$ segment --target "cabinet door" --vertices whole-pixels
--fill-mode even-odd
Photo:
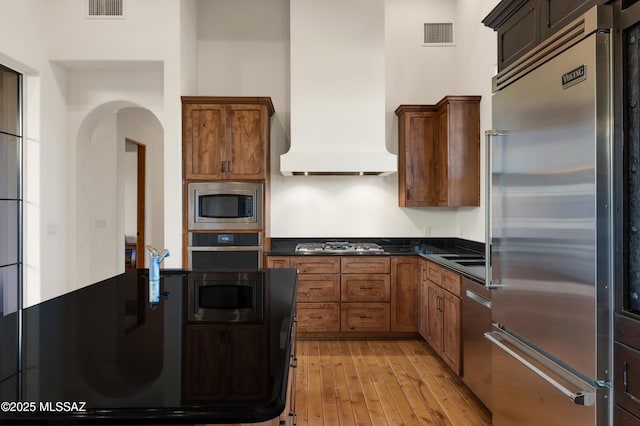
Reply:
[[[266,328],[262,325],[233,325],[228,328],[225,343],[228,347],[228,367],[230,378],[228,385],[228,399],[259,399],[265,397],[268,391],[269,365],[269,359],[266,338]]]
[[[479,96],[447,96],[438,105],[438,206],[479,206],[480,200],[480,135]]]
[[[437,206],[437,139],[436,116],[435,112],[408,112],[403,114],[400,132],[399,195],[399,203],[401,207],[422,206]]]
[[[412,256],[400,256],[391,258],[391,331],[395,331],[418,332],[418,265],[417,258]]]
[[[541,18],[541,40],[544,40],[557,31],[561,29],[597,3],[602,3],[601,1],[591,0],[547,0],[542,3]]]
[[[224,326],[208,324],[206,325],[191,325],[185,326],[184,348],[185,354],[183,358],[183,376],[182,396],[185,401],[203,401],[221,399],[225,398],[226,384],[228,380],[228,370],[224,367],[227,357],[224,343],[225,339]]]
[[[427,282],[427,341],[433,348],[436,352],[440,354],[442,350],[443,329],[442,298],[443,291],[436,285],[428,280]]]
[[[446,291],[443,291],[441,305],[443,312],[443,330],[442,357],[445,361],[458,376],[461,372],[460,368],[461,348],[460,305],[460,299]]]
[[[437,141],[438,163],[437,176],[438,187],[438,205],[445,206],[449,205],[449,173],[448,169],[449,163],[449,104],[445,104],[437,111],[438,135]]]
[[[225,110],[223,106],[214,104],[185,104],[183,108],[183,148],[185,175],[186,179],[223,179],[223,148],[225,144]]]
[[[498,72],[502,71],[509,65],[517,60],[525,54],[533,49],[541,40],[540,31],[540,12],[537,0],[525,0],[519,9],[497,28],[498,44]]]
[[[422,280],[419,284],[419,301],[418,324],[418,330],[420,335],[426,340],[428,336],[428,311],[429,307],[428,302],[428,286],[426,280]]]
[[[224,158],[227,162],[225,179],[265,179],[266,151],[265,152],[268,124],[268,115],[264,106],[248,104],[246,105],[227,105],[229,127],[228,138],[228,143],[225,147]]]

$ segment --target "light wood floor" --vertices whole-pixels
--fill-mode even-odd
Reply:
[[[351,341],[299,340],[295,408],[298,426],[317,425],[388,425],[392,426],[405,425],[491,425],[490,415],[465,386],[445,365],[423,340],[355,340]]]

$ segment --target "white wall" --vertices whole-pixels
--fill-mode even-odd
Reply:
[[[485,219],[485,150],[484,131],[492,128],[491,123],[491,110],[492,78],[497,71],[497,40],[496,33],[491,29],[484,26],[481,21],[499,2],[499,0],[457,0],[457,12],[456,16],[457,26],[457,48],[456,67],[457,94],[473,94],[482,96],[480,113],[481,135],[480,143],[481,149],[481,165],[480,169],[481,181],[481,208],[458,208],[457,226],[456,235],[468,239],[479,241],[484,241]]]
[[[181,115],[180,98],[183,88],[195,87],[195,0],[139,0],[127,2],[125,19],[85,19],[86,3],[75,0],[44,1],[40,0],[0,0],[0,9],[6,19],[0,29],[0,62],[26,74],[25,211],[25,307],[87,284],[81,278],[86,275],[78,255],[77,153],[79,139],[88,144],[99,121],[123,107],[138,106],[152,111],[164,128],[163,143],[164,193],[162,206],[164,243],[173,253],[164,266],[181,266]],[[114,262],[101,256],[94,256],[96,262],[102,260],[113,269]],[[155,85],[153,94],[149,93],[150,85]]]
[[[24,195],[24,233],[25,254],[24,258],[25,292],[31,300],[51,297],[67,286],[67,240],[66,203],[69,196],[69,188],[64,184],[70,165],[65,149],[66,143],[65,93],[66,79],[64,73],[47,62],[49,31],[48,9],[43,1],[33,0],[16,1],[0,0],[0,9],[4,18],[0,31],[0,63],[25,74],[24,173],[26,191]]]
[[[385,177],[283,177],[279,172],[279,156],[288,151],[290,143],[289,42],[289,6],[287,0],[219,0],[215,1],[198,0],[198,95],[266,95],[272,97],[276,111],[272,123],[271,146],[271,206],[270,233],[272,237],[350,236],[385,237],[455,236],[483,240],[483,223],[480,208],[461,209],[445,208],[397,208],[397,174]],[[485,29],[480,22],[483,16],[465,16],[464,7],[457,8],[457,3],[449,0],[387,0],[385,4],[386,122],[385,134],[387,149],[397,154],[397,118],[393,111],[402,103],[435,103],[446,95],[469,91],[464,94],[482,94],[482,88],[472,84],[461,87],[457,69],[459,58],[466,55],[457,47],[423,47],[423,23],[430,22],[474,21],[475,32]],[[495,39],[487,41],[489,49],[494,49]],[[467,34],[458,32],[458,40]]]
[[[84,272],[76,270],[82,259],[78,255],[77,173],[78,143],[91,141],[100,120],[126,107],[143,107],[155,115],[163,130],[162,158],[158,161],[163,164],[162,219],[154,218],[153,223],[162,222],[163,236],[154,243],[173,251],[164,266],[181,267],[181,94],[271,96],[277,111],[272,120],[272,216],[269,224],[271,236],[449,236],[459,234],[472,239],[482,240],[482,209],[397,208],[397,176],[377,177],[318,178],[284,177],[279,174],[278,156],[288,150],[290,121],[289,80],[289,0],[128,0],[125,19],[85,20],[85,4],[76,0],[0,0],[0,9],[6,18],[0,28],[0,62],[26,74],[25,161],[25,295],[27,306],[77,288]],[[392,112],[400,103],[434,103],[447,93],[488,94],[483,74],[492,74],[494,61],[482,55],[495,55],[495,35],[478,23],[498,0],[386,0],[386,143],[389,151],[397,153],[397,120]],[[423,22],[451,21],[476,23],[457,34],[457,48],[422,48],[422,26]],[[483,102],[482,128],[489,128],[488,105]]]

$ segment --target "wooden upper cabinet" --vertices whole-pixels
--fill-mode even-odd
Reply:
[[[218,97],[183,97],[183,139],[184,179],[231,180],[263,180],[268,177],[270,118],[274,111],[270,98]]]
[[[480,206],[480,131],[479,96],[448,96],[435,105],[402,105],[395,111],[399,118],[399,206],[404,207],[427,206]]]
[[[503,0],[481,21],[487,26],[497,31],[498,71],[501,72],[533,50],[537,46],[541,44],[581,15],[594,6],[608,3],[611,0]]]
[[[399,206],[406,207],[432,205],[437,205],[437,188],[434,184],[437,179],[437,138],[436,111],[434,106],[410,105],[402,105],[395,111],[399,118],[399,138],[398,159],[399,189]]]
[[[447,97],[438,103],[438,206],[480,206],[480,96],[461,96],[459,97]]]

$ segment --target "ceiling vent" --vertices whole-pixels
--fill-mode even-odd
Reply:
[[[453,23],[424,23],[424,44],[428,46],[454,46],[453,33]]]
[[[124,0],[88,0],[88,4],[87,15],[90,18],[124,18]]]

